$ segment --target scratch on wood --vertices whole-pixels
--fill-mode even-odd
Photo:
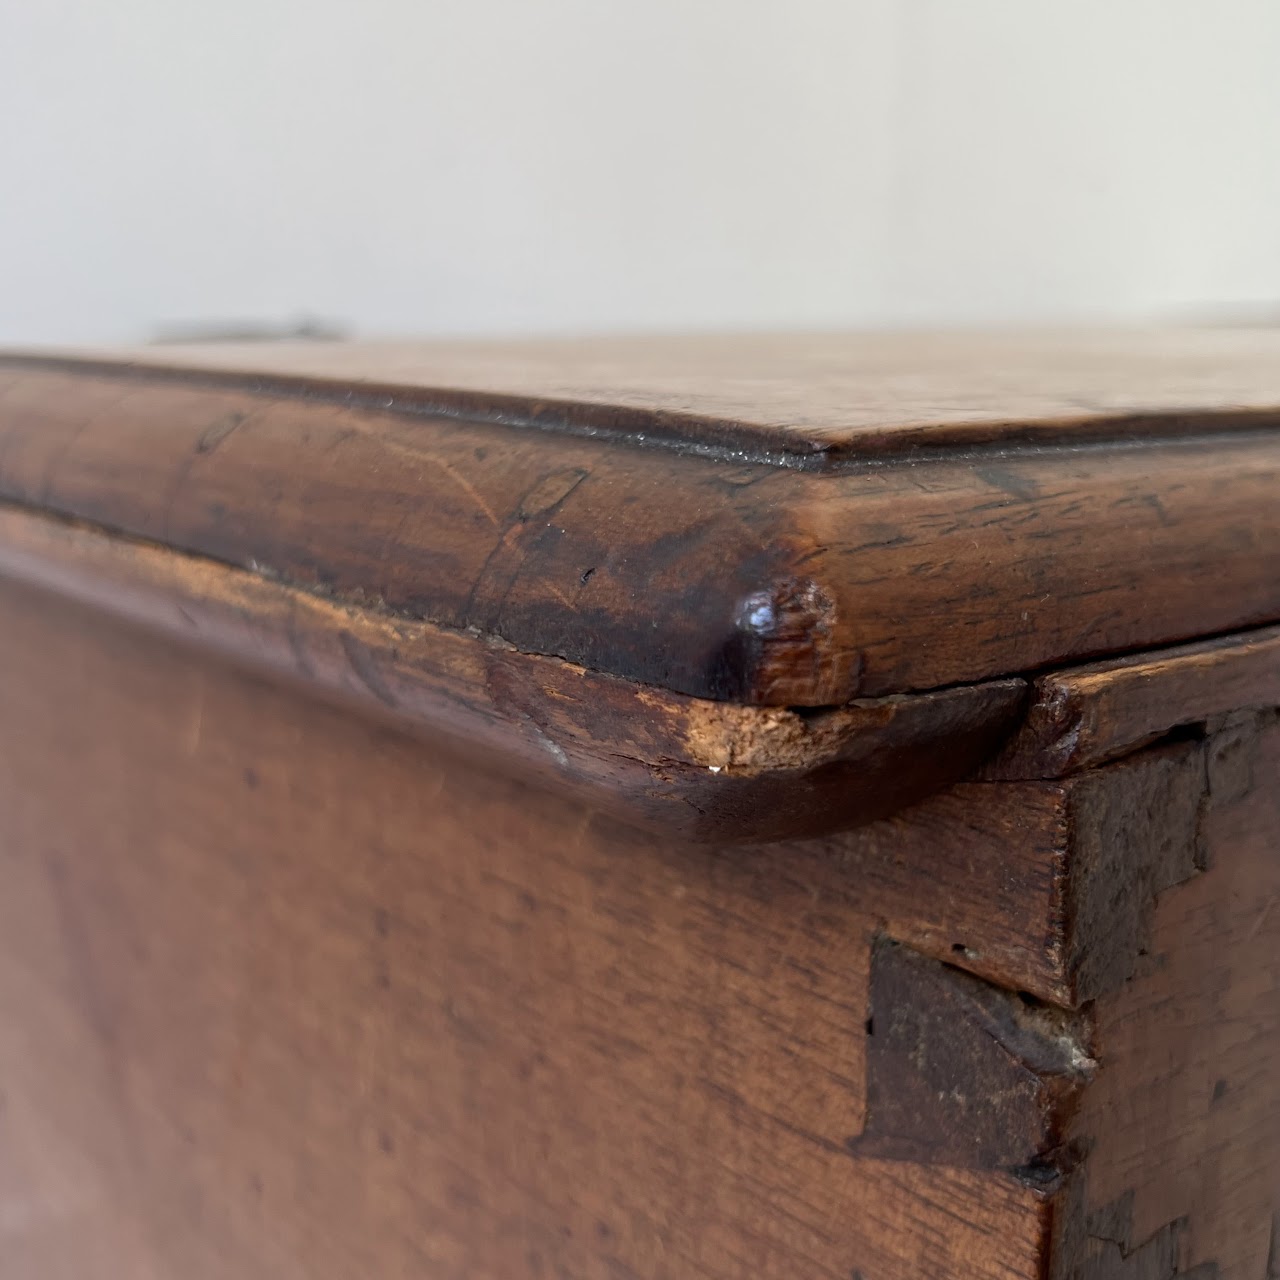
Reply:
[[[347,631],[340,633],[340,643],[351,670],[362,686],[384,705],[394,709],[399,707],[399,700],[382,677],[368,650],[357,638]]]
[[[224,415],[200,433],[196,443],[196,452],[200,454],[212,453],[216,449],[234,432],[247,421],[250,415],[245,412],[234,411]]]
[[[197,754],[202,739],[205,697],[205,681],[202,673],[197,681],[193,708],[184,743],[185,752],[189,757]]]
[[[1244,943],[1251,942],[1264,925],[1276,903],[1277,899],[1275,895],[1271,895],[1267,900],[1254,923],[1244,937]]]
[[[547,475],[525,494],[519,503],[518,517],[525,520],[552,513],[588,475],[588,471],[582,468],[570,468]]]
[[[501,523],[492,509],[475,486],[443,459],[433,458],[432,462],[460,488],[467,494],[478,508],[495,528],[500,527]]]

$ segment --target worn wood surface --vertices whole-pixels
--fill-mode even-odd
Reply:
[[[224,372],[11,358],[0,365],[0,1273],[27,1278],[443,1276],[469,1280],[791,1280],[1270,1280],[1280,1254],[1280,800],[1280,425],[1271,336],[1180,337],[1116,343],[877,340],[583,347],[575,372],[538,346],[511,352],[165,352],[140,359],[225,366]]]
[[[1240,710],[1280,705],[1280,628],[1266,629],[1049,673],[1032,681],[1027,714],[1017,733],[984,771],[986,777],[1052,777],[1085,768],[1134,750],[1177,729],[1206,724]]]
[[[1280,939],[1280,719],[1263,717],[1240,747],[1205,818],[1206,868],[1160,894],[1139,968],[1125,985],[1096,1002],[1091,1040],[1099,1066],[1071,1126],[1070,1141],[1084,1154],[1059,1220],[1055,1280],[1131,1279],[1192,1275],[1208,1280],[1270,1280],[1280,1256]]]
[[[4,586],[0,638],[0,933],[0,1246],[5,1277],[143,1278],[548,1277],[866,1277],[870,1280],[1034,1280],[1047,1211],[1037,1189],[1000,1170],[932,1169],[849,1151],[863,1124],[868,959],[878,925],[861,887],[830,858],[794,867],[783,845],[748,859],[643,835],[552,796],[488,777],[403,736],[63,603]]]
[[[924,954],[995,983],[1068,1008],[1078,1008],[1126,981],[1142,949],[1156,893],[1194,871],[1203,845],[1202,823],[1211,792],[1210,751],[1202,741],[1152,749],[1109,767],[1054,781],[964,782],[883,822],[788,846],[792,856],[837,859],[881,915],[885,932]],[[932,892],[920,893],[921,877],[928,877]]]
[[[317,686],[323,693],[362,705],[420,734],[449,738],[459,750],[489,753],[516,769],[637,820],[710,840],[769,839],[863,823],[908,805],[973,770],[1022,716],[983,776],[988,779],[1053,777],[1079,770],[1188,725],[1202,725],[1237,708],[1280,704],[1280,642],[1273,628],[1037,677],[1025,699],[1018,680],[851,704],[816,714],[690,699],[449,631],[303,592],[253,573],[18,509],[0,507],[0,570],[223,653],[253,667]],[[909,816],[904,840],[924,830],[951,835],[960,847],[976,839],[1010,846],[1009,832],[1031,831],[1051,792],[1006,790],[1004,803],[962,805],[963,789]],[[843,857],[862,847],[862,836],[835,839]],[[1030,899],[1005,894],[1013,912]]]
[[[1170,742],[1059,781],[973,781],[846,837],[717,850],[652,837],[293,690],[272,686],[82,606],[13,585],[0,587],[0,876],[0,1191],[6,1271],[17,1276],[470,1276],[818,1276],[949,1280],[1156,1280],[1173,1274],[1254,1280],[1275,1209],[1277,977],[1274,927],[1277,735],[1268,712],[1226,719],[1207,738]]]
[[[1073,913],[1089,920],[1073,1008],[1034,999],[1024,989],[984,982],[896,943],[881,943],[871,965],[864,1129],[850,1150],[938,1169],[1004,1169],[1041,1188],[1053,1222],[1043,1250],[1044,1274],[1056,1280],[1267,1280],[1275,1262],[1280,1198],[1280,947],[1280,718],[1268,711],[1226,728],[1220,736],[1087,775],[1075,797],[1078,835],[1061,868]],[[1206,789],[1168,781],[1201,756]],[[1171,823],[1167,805],[1185,810]]]
[[[413,397],[451,410],[554,423],[568,421],[582,431],[640,432],[663,440],[778,455],[794,465],[830,465],[852,456],[883,455],[930,448],[1148,435],[1275,426],[1280,405],[1280,339],[1275,330],[1256,328],[910,334],[696,335],[491,342],[270,343],[134,348],[126,358],[149,365],[257,372],[262,376],[338,379],[367,391]],[[122,353],[108,350],[98,356],[117,360]]]
[[[553,415],[539,426],[475,407],[473,420],[410,396],[372,395],[348,379],[297,383],[159,370],[10,360],[0,375],[0,497],[216,559],[337,599],[694,696],[726,701],[811,707],[1005,677],[1073,661],[1280,621],[1280,434],[1262,419],[1204,421],[1194,430],[1170,415],[1091,443],[1019,444],[1018,427],[983,446],[916,450],[889,458],[854,452],[827,474],[805,471],[747,447],[664,448],[642,427],[586,435]]]
[[[488,764],[506,768],[643,824],[703,841],[768,840],[864,822],[902,807],[969,772],[992,751],[1020,714],[1026,687],[1017,680],[853,703],[809,713],[689,698],[438,627],[303,592],[252,572],[0,505],[0,570],[219,653],[260,672],[281,675]]]

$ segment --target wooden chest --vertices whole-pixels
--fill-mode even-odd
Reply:
[[[0,387],[0,1271],[7,1280],[434,1278],[488,1280],[1276,1280],[1280,1254],[1280,332],[1037,337],[740,339],[469,346],[262,345],[3,358]]]

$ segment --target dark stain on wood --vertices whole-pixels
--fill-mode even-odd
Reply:
[[[1151,918],[1158,895],[1195,874],[1202,858],[1202,815],[1208,792],[1204,749],[1198,742],[1153,750],[1111,769],[1084,775],[1071,787],[1072,846],[1064,908],[1070,948],[1068,967],[1077,1001],[1086,1001],[1117,988],[1130,978],[1148,944]]]
[[[1051,1185],[1075,1160],[1063,1145],[1073,1101],[1087,1084],[1094,1067],[1085,1026],[1075,1015],[997,987],[885,940],[876,947],[871,966],[870,1005],[874,1028],[867,1041],[867,1116],[863,1132],[849,1141],[852,1153],[921,1163],[1003,1170],[1040,1186]]]

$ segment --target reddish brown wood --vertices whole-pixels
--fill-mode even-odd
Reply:
[[[429,739],[443,739],[472,758],[513,770],[649,826],[708,841],[772,839],[865,822],[911,802],[974,769],[1012,726],[1024,699],[1025,685],[1017,680],[849,704],[812,713],[707,701],[670,693],[440,627],[341,603],[244,571],[44,516],[0,507],[0,570],[226,655],[259,671],[285,676]]]
[[[931,1167],[1004,1169],[1041,1188],[1053,1220],[1042,1263],[1052,1280],[1154,1280],[1176,1276],[1252,1280],[1274,1262],[1274,1224],[1280,1201],[1280,1096],[1273,1067],[1280,1045],[1280,866],[1275,850],[1280,824],[1280,721],[1270,712],[1188,751],[1203,754],[1210,782],[1199,804],[1198,847],[1166,837],[1188,822],[1169,823],[1162,806],[1188,792],[1151,785],[1161,762],[1180,768],[1168,751],[1092,775],[1108,782],[1076,793],[1079,836],[1062,869],[1077,913],[1091,922],[1077,995],[1092,997],[1078,1009],[1063,1008],[981,981],[892,943],[881,944],[871,966],[866,1122],[851,1150]],[[1124,839],[1122,817],[1141,837]]]
[[[0,496],[226,561],[341,600],[506,641],[524,652],[545,654],[696,697],[809,707],[1018,674],[1044,665],[1280,621],[1280,445],[1269,421],[1204,420],[1197,436],[1169,413],[1146,424],[1139,444],[1127,438],[1029,449],[1019,426],[968,452],[936,448],[886,459],[850,440],[846,460],[829,475],[796,470],[741,437],[739,453],[719,436],[693,452],[653,446],[642,426],[585,437],[566,419],[504,425],[497,410],[471,422],[391,394],[375,405],[357,382],[295,383],[100,366],[25,366],[11,361],[0,386]],[[930,384],[946,399],[946,370]],[[919,349],[925,377],[931,348]]]
[[[1206,819],[1207,869],[1161,894],[1141,966],[1130,982],[1097,1003],[1092,1035],[1099,1066],[1072,1126],[1071,1143],[1084,1154],[1059,1217],[1055,1277],[1194,1275],[1204,1280],[1264,1280],[1275,1268],[1280,1195],[1280,1098],[1276,1069],[1280,1046],[1280,762],[1280,721],[1269,715],[1246,744],[1247,775],[1236,774],[1241,789],[1213,805]]]
[[[15,1276],[222,1277],[468,1276],[845,1277],[1036,1278],[1044,1212],[1036,1189],[994,1170],[934,1169],[849,1154],[845,1142],[862,1128],[867,962],[877,925],[861,890],[831,860],[793,878],[784,848],[757,850],[753,860],[644,835],[552,796],[486,775],[391,731],[233,671],[87,611],[5,585],[0,647],[0,1080],[0,1172],[6,1268]]]
[[[972,972],[1000,986],[1074,1009],[1125,982],[1142,948],[1156,894],[1194,872],[1203,847],[1202,821],[1213,790],[1209,748],[1193,742],[1147,751],[1113,765],[1058,781],[960,784],[883,822],[788,847],[795,857],[835,858],[872,903],[890,936],[939,961]],[[921,879],[927,879],[931,892],[921,894]]]
[[[933,1166],[1003,1170],[1032,1186],[1053,1187],[1058,1179],[1066,1119],[1074,1110],[1096,1064],[1090,1055],[1086,1023],[1080,1017],[969,976],[887,940],[876,949],[870,978],[866,1118],[863,1132],[850,1142],[851,1152]]]
[[[583,346],[568,368],[547,350],[149,352],[127,363],[10,358],[0,374],[0,1275],[27,1277],[431,1277],[650,1280],[1263,1280],[1280,1256],[1280,881],[1280,640],[1280,397],[1273,334],[1111,340],[836,340]]]
[[[1280,628],[1266,629],[1049,673],[1033,681],[1028,713],[1019,731],[984,772],[989,777],[1051,777],[1088,767],[1134,750],[1176,729],[1205,724],[1237,710],[1280,705]]]
[[[1113,1235],[1144,1279],[1213,1260],[1222,1276],[1250,1280],[1274,1210],[1276,998],[1271,913],[1278,733],[1264,716],[1057,783],[974,783],[848,838],[890,854],[870,877],[828,843],[714,851],[655,839],[208,660],[76,607],[7,586],[0,646],[0,876],[0,1074],[5,1081],[0,1172],[16,1274],[337,1276],[355,1270],[495,1275],[609,1271],[653,1276],[848,1275],[1108,1279]],[[1011,902],[1024,896],[1011,817],[1001,845],[977,838],[979,814],[993,833],[1035,793],[1058,815],[1049,898],[1076,904],[1061,963],[1103,956],[1074,974],[1076,1013],[1020,995],[1011,973],[992,983],[957,972],[1010,927]],[[877,939],[925,937],[967,921],[976,951],[930,959]],[[980,914],[982,885],[1015,881]],[[964,865],[976,879],[969,903],[955,905]],[[1167,1157],[1153,1158],[1153,1133],[1169,1134]]]
[[[918,454],[922,449],[1168,437],[1168,433],[1275,429],[1280,401],[1280,339],[1273,328],[919,334],[690,335],[505,342],[289,342],[167,346],[95,353],[106,364],[124,359],[151,369],[183,367],[209,374],[250,372],[265,386],[324,394],[326,383],[339,382],[347,394],[374,404],[389,397],[449,413],[628,436],[643,432],[650,440],[774,456],[792,465],[828,466],[853,457]]]

